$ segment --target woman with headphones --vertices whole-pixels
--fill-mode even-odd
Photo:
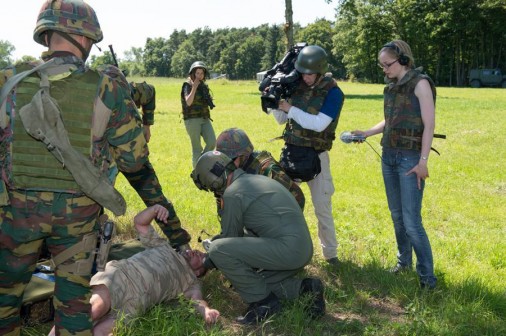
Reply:
[[[431,289],[435,288],[437,279],[434,274],[433,258],[431,246],[422,222],[421,209],[425,179],[429,177],[427,164],[435,128],[435,105],[436,91],[433,81],[427,76],[421,73],[421,68],[415,69],[413,56],[409,45],[401,40],[395,40],[383,46],[378,55],[379,66],[384,72],[387,85],[384,89],[384,119],[376,125],[365,131],[356,130],[352,133],[366,137],[382,133],[381,144],[383,148],[382,159],[382,171],[389,208],[394,225],[398,251],[397,264],[391,271],[395,273],[412,269],[412,251],[414,250],[417,260],[416,267],[421,287]]]

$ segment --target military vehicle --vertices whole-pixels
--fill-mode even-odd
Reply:
[[[471,69],[469,75],[469,82],[470,86],[474,88],[478,88],[484,86],[492,86],[506,88],[506,75],[503,75],[500,69]]]

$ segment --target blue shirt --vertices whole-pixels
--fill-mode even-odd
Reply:
[[[334,120],[338,118],[340,114],[344,101],[344,95],[339,87],[332,87],[329,91],[325,99],[320,112],[330,117]]]

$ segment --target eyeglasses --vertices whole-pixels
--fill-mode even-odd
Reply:
[[[398,59],[394,60],[393,62],[389,63],[385,63],[384,65],[380,63],[378,63],[378,66],[382,69],[386,70],[390,67],[397,62],[398,62]]]

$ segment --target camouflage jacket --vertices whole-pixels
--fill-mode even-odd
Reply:
[[[129,82],[131,93],[132,98],[137,107],[137,108],[141,108],[143,125],[154,125],[154,111],[156,107],[156,91],[154,85],[147,84],[145,81],[141,83]]]
[[[303,211],[305,202],[305,197],[298,184],[293,181],[285,172],[276,160],[272,156],[268,151],[253,151],[241,168],[248,174],[258,174],[266,176],[281,183],[284,187],[290,191]]]
[[[104,66],[95,72],[85,67],[82,60],[67,52],[45,52],[42,57],[46,61],[53,58],[62,58],[71,70],[66,73],[59,73],[57,77],[50,78],[51,95],[62,108],[62,116],[71,144],[88,157],[92,163],[114,183],[118,170],[135,172],[140,169],[146,160],[148,152],[139,114],[130,96],[129,86],[121,72],[115,66]],[[61,186],[63,177],[69,174],[49,153],[44,144],[25,136],[25,131],[18,127],[21,122],[16,111],[29,102],[34,93],[38,91],[40,79],[38,73],[34,73],[19,83],[7,97],[0,119],[0,167],[3,179],[0,192],[5,192],[5,183],[9,189],[19,188],[14,181],[27,181],[23,188],[35,190],[62,191]],[[0,88],[13,75],[32,68],[36,65],[25,63],[14,67],[10,67],[0,71]],[[20,136],[30,140],[21,143],[12,141]],[[63,107],[74,106],[72,101],[78,101],[77,107],[66,111]],[[85,86],[89,92],[83,93],[78,89]],[[14,130],[22,133],[14,138]],[[93,87],[90,79],[97,78]],[[92,97],[87,101],[83,101],[82,97]],[[23,152],[27,147],[32,153]],[[86,77],[86,85],[81,84]],[[75,192],[75,190],[62,190],[69,192]],[[37,160],[32,159],[37,155]],[[72,116],[70,120],[65,119]]]

